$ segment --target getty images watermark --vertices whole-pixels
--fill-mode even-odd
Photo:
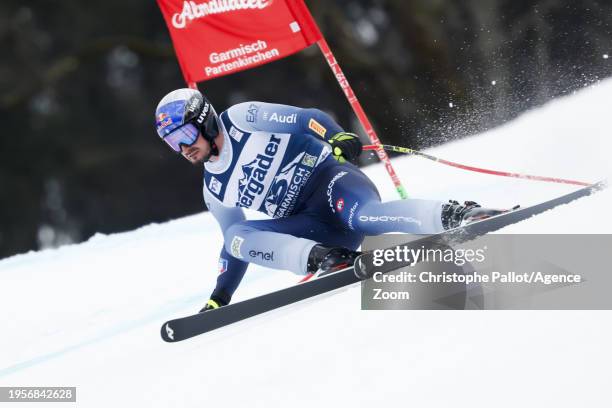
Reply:
[[[386,235],[368,238],[363,245],[363,249],[373,251],[368,268],[371,278],[362,282],[362,308],[371,310],[394,309],[612,309],[612,298],[608,295],[612,287],[612,274],[607,272],[607,253],[612,246],[612,235],[512,235],[490,234],[459,245],[435,241],[412,244],[408,243],[415,236]],[[394,270],[388,271],[389,265],[393,265]]]

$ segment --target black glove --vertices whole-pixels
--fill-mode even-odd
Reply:
[[[330,138],[329,141],[332,147],[332,152],[333,156],[338,162],[343,163],[347,161],[355,163],[361,152],[363,145],[359,138],[356,134],[347,132],[339,132]]]

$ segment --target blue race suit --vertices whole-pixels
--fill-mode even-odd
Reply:
[[[366,235],[376,235],[388,232],[421,233],[436,233],[442,231],[440,201],[416,199],[400,200],[382,203],[375,185],[355,165],[338,163],[331,155],[331,148],[327,141],[334,135],[343,130],[330,116],[317,109],[303,109],[291,106],[258,102],[245,102],[231,107],[219,115],[224,142],[217,160],[205,163],[204,182],[204,198],[208,208],[220,224],[224,237],[224,243],[219,260],[219,276],[212,296],[225,304],[229,303],[250,262],[272,268],[289,270],[298,274],[305,274],[309,253],[314,245],[340,246],[356,250]],[[266,220],[246,220],[242,208],[257,210],[272,217]]]

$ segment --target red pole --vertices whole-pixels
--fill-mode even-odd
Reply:
[[[439,163],[465,170],[499,176],[510,177],[522,179],[534,180],[548,182],[586,186],[590,186],[594,184],[580,181],[549,177],[516,173],[487,169],[476,167],[454,162],[440,158],[418,151],[404,147],[389,145],[366,145],[362,147],[364,151],[377,150],[381,148],[400,153],[410,154],[414,154]]]
[[[374,130],[363,109],[338,63],[335,58],[324,37],[321,34],[321,38],[317,43],[320,49],[325,57],[339,84],[372,143],[377,145],[381,144],[380,140]],[[382,161],[394,184],[397,191],[402,199],[407,199],[407,194],[397,175],[385,150],[381,147],[376,150],[378,157]]]

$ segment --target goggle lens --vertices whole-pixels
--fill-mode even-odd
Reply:
[[[169,134],[164,137],[163,139],[175,152],[180,153],[181,151],[181,145],[192,146],[198,138],[199,132],[195,125],[189,123],[178,128]]]

